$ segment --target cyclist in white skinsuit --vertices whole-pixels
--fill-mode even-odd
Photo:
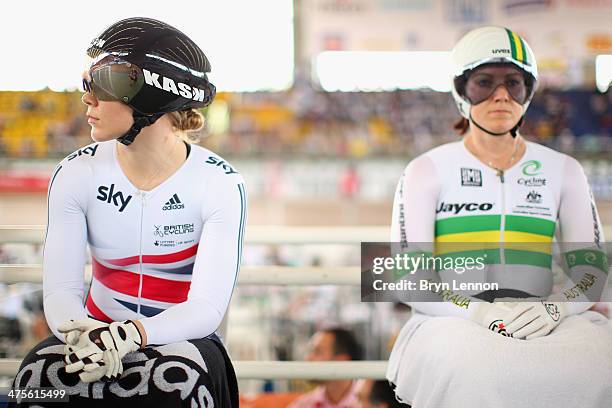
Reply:
[[[186,34],[158,20],[135,17],[113,23],[92,41],[86,53],[93,61],[83,75],[84,101],[94,143],[66,157],[55,169],[49,186],[48,205],[49,217],[44,249],[43,286],[45,316],[54,335],[37,345],[25,357],[13,384],[16,388],[49,387],[65,389],[73,406],[238,407],[238,385],[232,364],[220,338],[215,333],[226,313],[239,273],[247,210],[246,194],[242,177],[231,165],[209,150],[182,141],[183,132],[198,130],[204,125],[200,109],[210,105],[217,91],[206,75],[212,70],[202,50]],[[83,291],[87,244],[91,253],[93,279],[87,296]]]
[[[116,159],[117,141],[89,145],[62,161],[53,174],[49,190],[49,223],[44,251],[44,303],[48,324],[59,339],[65,338],[56,328],[70,319],[79,320],[89,316],[107,323],[131,319],[140,321],[144,326],[149,344],[165,344],[188,339],[205,337],[217,329],[229,303],[238,273],[246,212],[246,199],[242,176],[228,163],[203,147],[189,145],[190,154],[179,170],[165,182],[150,191],[140,191],[126,178]],[[85,246],[88,242],[92,258],[93,281],[83,309],[83,269],[86,261]]]
[[[438,147],[414,159],[407,167],[398,184],[393,209],[392,242],[474,243],[499,242],[533,244],[530,248],[513,252],[505,251],[505,265],[496,268],[500,260],[489,260],[488,277],[493,281],[507,284],[506,288],[522,292],[530,297],[545,297],[550,294],[552,283],[550,271],[552,259],[547,247],[557,232],[560,242],[587,243],[603,243],[602,229],[586,177],[580,164],[571,157],[534,143],[525,142],[525,152],[517,164],[501,173],[478,160],[461,141]],[[569,314],[576,314],[588,309],[594,304],[588,300],[588,293],[601,293],[607,278],[602,251],[588,251],[597,257],[595,264],[602,267],[590,270],[595,277],[595,284],[589,286],[586,296],[578,302],[565,304]],[[417,302],[412,306],[425,314],[469,317],[471,304],[455,302]],[[576,258],[573,266],[587,265],[586,252],[572,251]]]
[[[500,283],[500,291],[460,293],[449,291],[420,294],[410,303],[415,313],[399,334],[390,358],[387,375],[400,399],[418,408],[524,406],[551,407],[605,407],[612,399],[612,333],[604,317],[594,312],[586,312],[607,285],[608,270],[600,221],[582,167],[575,159],[542,146],[524,141],[517,132],[537,84],[537,70],[533,52],[519,35],[500,27],[485,27],[468,32],[452,51],[455,70],[453,94],[463,118],[457,127],[465,135],[464,140],[435,148],[410,162],[399,181],[394,201],[391,240],[407,251],[419,243],[432,243],[440,254],[448,243],[494,243],[498,246],[490,254],[483,279]],[[550,245],[556,233],[559,242],[569,243],[564,254],[571,277],[560,292],[551,295],[552,282]],[[460,277],[453,270],[440,270],[436,280],[447,281]],[[509,298],[532,298],[524,302],[508,302]],[[421,271],[422,276],[436,276],[436,271]],[[589,344],[588,358],[580,352]]]

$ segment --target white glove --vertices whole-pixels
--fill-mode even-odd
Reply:
[[[81,334],[86,331],[96,328],[101,327],[106,327],[110,324],[95,319],[89,318],[79,320],[70,320],[58,326],[58,331],[64,335],[66,346],[72,346],[76,345]],[[65,354],[68,354],[69,347],[65,347]]]
[[[121,375],[123,371],[122,363],[118,356],[117,350],[108,350],[102,353],[97,353],[79,360],[69,362],[66,360],[67,365],[66,370],[68,373],[79,372],[80,379],[84,382],[94,382],[101,379],[113,381]],[[80,320],[71,320],[59,326],[58,331],[64,334],[66,345],[63,352],[68,356],[75,352],[80,336],[87,331],[99,328],[106,328],[110,324],[94,319],[89,318]]]
[[[565,304],[557,302],[550,302],[544,300],[536,302],[527,302],[517,303],[515,307],[507,317],[507,324],[506,330],[516,338],[529,340],[535,338],[548,335],[553,329],[559,325],[562,319],[566,317]]]
[[[140,333],[135,324],[129,320],[125,322],[113,322],[107,327],[98,327],[85,331],[74,346],[70,346],[71,352],[65,356],[66,372],[76,372],[82,370],[89,375],[81,376],[82,380],[94,378],[94,382],[106,375],[110,380],[122,373],[122,358],[127,354],[140,348],[142,341]],[[100,366],[100,360],[105,364],[104,371]]]
[[[119,378],[123,371],[122,362],[116,350],[113,349],[107,350],[102,353],[96,353],[90,357],[86,357],[75,364],[66,367],[66,372],[73,372],[78,371],[79,363],[82,362],[84,363],[82,370],[79,374],[80,379],[85,383],[94,382],[101,380],[108,381],[113,381]]]
[[[507,321],[506,317],[514,307],[514,304],[510,302],[497,302],[493,303],[483,302],[477,302],[472,304],[474,308],[470,316],[471,320],[492,331],[506,337],[513,337],[512,334],[507,331]]]

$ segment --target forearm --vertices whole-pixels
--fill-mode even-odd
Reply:
[[[77,293],[73,291],[56,292],[45,295],[44,302],[44,312],[47,323],[52,332],[57,338],[63,342],[65,341],[63,334],[59,333],[58,326],[65,323],[70,320],[79,320],[86,319],[87,315],[83,306],[82,290]]]
[[[578,314],[588,309],[596,302],[600,300],[607,286],[608,268],[605,239],[594,199],[590,191],[587,179],[581,166],[575,159],[567,158],[565,164],[561,194],[561,202],[559,211],[560,241],[567,266],[566,272],[568,277],[561,290],[551,296],[549,300],[565,303],[567,314]]]
[[[213,333],[220,325],[225,311],[222,311],[209,302],[203,299],[192,299],[171,307],[155,316],[147,318],[140,319],[139,322],[144,330],[145,344],[168,344],[193,339],[203,338]]]
[[[435,316],[448,316],[459,317],[469,319],[477,303],[481,303],[481,300],[462,292],[450,290],[448,283],[443,282],[438,272],[434,270],[419,270],[412,274],[405,275],[404,278],[415,284],[415,290],[404,292],[405,299],[402,300],[416,310],[424,314]],[[426,284],[427,286],[420,286]]]
[[[607,286],[608,278],[608,270],[606,255],[603,251],[596,249],[585,249],[572,251],[565,254],[569,271],[567,279],[560,290],[553,294],[548,299],[549,301],[560,302],[564,302],[567,315],[572,315],[581,313],[587,310],[597,302],[602,300],[603,294]]]

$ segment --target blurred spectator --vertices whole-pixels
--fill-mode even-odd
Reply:
[[[307,356],[307,361],[345,361],[362,359],[362,347],[357,341],[353,333],[345,329],[337,328],[331,328],[317,331],[311,338],[309,352]],[[300,397],[291,404],[288,408],[352,408],[357,406],[356,391],[356,381],[348,380],[316,380],[312,382],[318,385],[314,390]]]
[[[342,197],[351,198],[356,197],[359,191],[359,186],[360,182],[357,170],[354,164],[350,164],[342,173],[340,179],[339,187],[340,191]]]
[[[324,92],[312,88],[308,81],[296,81],[294,88],[285,92],[268,93],[264,92],[220,94],[218,98],[227,113],[223,131],[203,140],[204,144],[223,155],[297,155],[360,158],[366,156],[414,156],[436,145],[458,139],[451,129],[459,114],[450,94],[430,91],[400,90],[393,92]],[[544,144],[563,149],[584,150],[588,153],[612,148],[612,143],[600,139],[612,140],[612,91],[605,94],[587,90],[560,91],[544,89],[536,93],[521,131],[523,135]],[[61,157],[90,142],[89,130],[77,92],[55,93],[46,91],[27,95],[20,99],[11,99],[0,91],[0,104],[4,103],[9,109],[0,113],[0,146],[15,138],[11,135],[23,135],[22,139],[37,137],[39,131],[43,132],[50,156]],[[4,154],[13,155],[32,155],[39,151],[26,144],[21,148],[12,147]],[[592,140],[576,143],[572,138]]]
[[[359,380],[356,386],[358,403],[357,408],[410,408],[410,405],[400,403],[395,397],[395,394],[388,381],[384,380],[380,380],[376,381],[367,379],[365,380]]]

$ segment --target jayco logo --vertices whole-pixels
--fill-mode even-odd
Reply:
[[[84,155],[88,155],[92,157],[94,156],[98,147],[98,144],[95,144],[95,145],[87,147],[83,149],[80,149],[76,152],[72,154],[67,157],[68,161],[70,161],[79,156]]]
[[[522,171],[524,175],[529,176],[535,176],[541,174],[540,170],[542,166],[541,162],[540,162],[536,160],[532,160],[525,162],[522,166]]]
[[[164,77],[157,73],[143,69],[145,82],[149,85],[180,96],[197,101],[203,101],[206,93],[202,90],[180,82],[176,83],[170,78]],[[161,78],[162,83],[158,82]]]
[[[225,172],[225,174],[237,174],[237,172],[228,164],[222,160],[217,160],[219,159],[213,156],[209,156],[208,160],[205,162],[208,164],[213,164],[217,166],[217,167],[221,167]]]
[[[123,193],[119,191],[116,192],[114,191],[115,185],[112,183],[110,187],[104,186],[99,186],[98,191],[99,194],[96,198],[101,201],[108,203],[112,202],[114,206],[119,206],[119,212],[121,212],[125,209],[132,197],[131,195],[124,197]]]
[[[493,203],[480,203],[482,204],[474,203],[445,204],[443,201],[437,209],[436,208],[436,213],[447,212],[451,212],[455,214],[459,214],[463,210],[471,212],[479,210],[482,211],[490,211],[493,207]]]

